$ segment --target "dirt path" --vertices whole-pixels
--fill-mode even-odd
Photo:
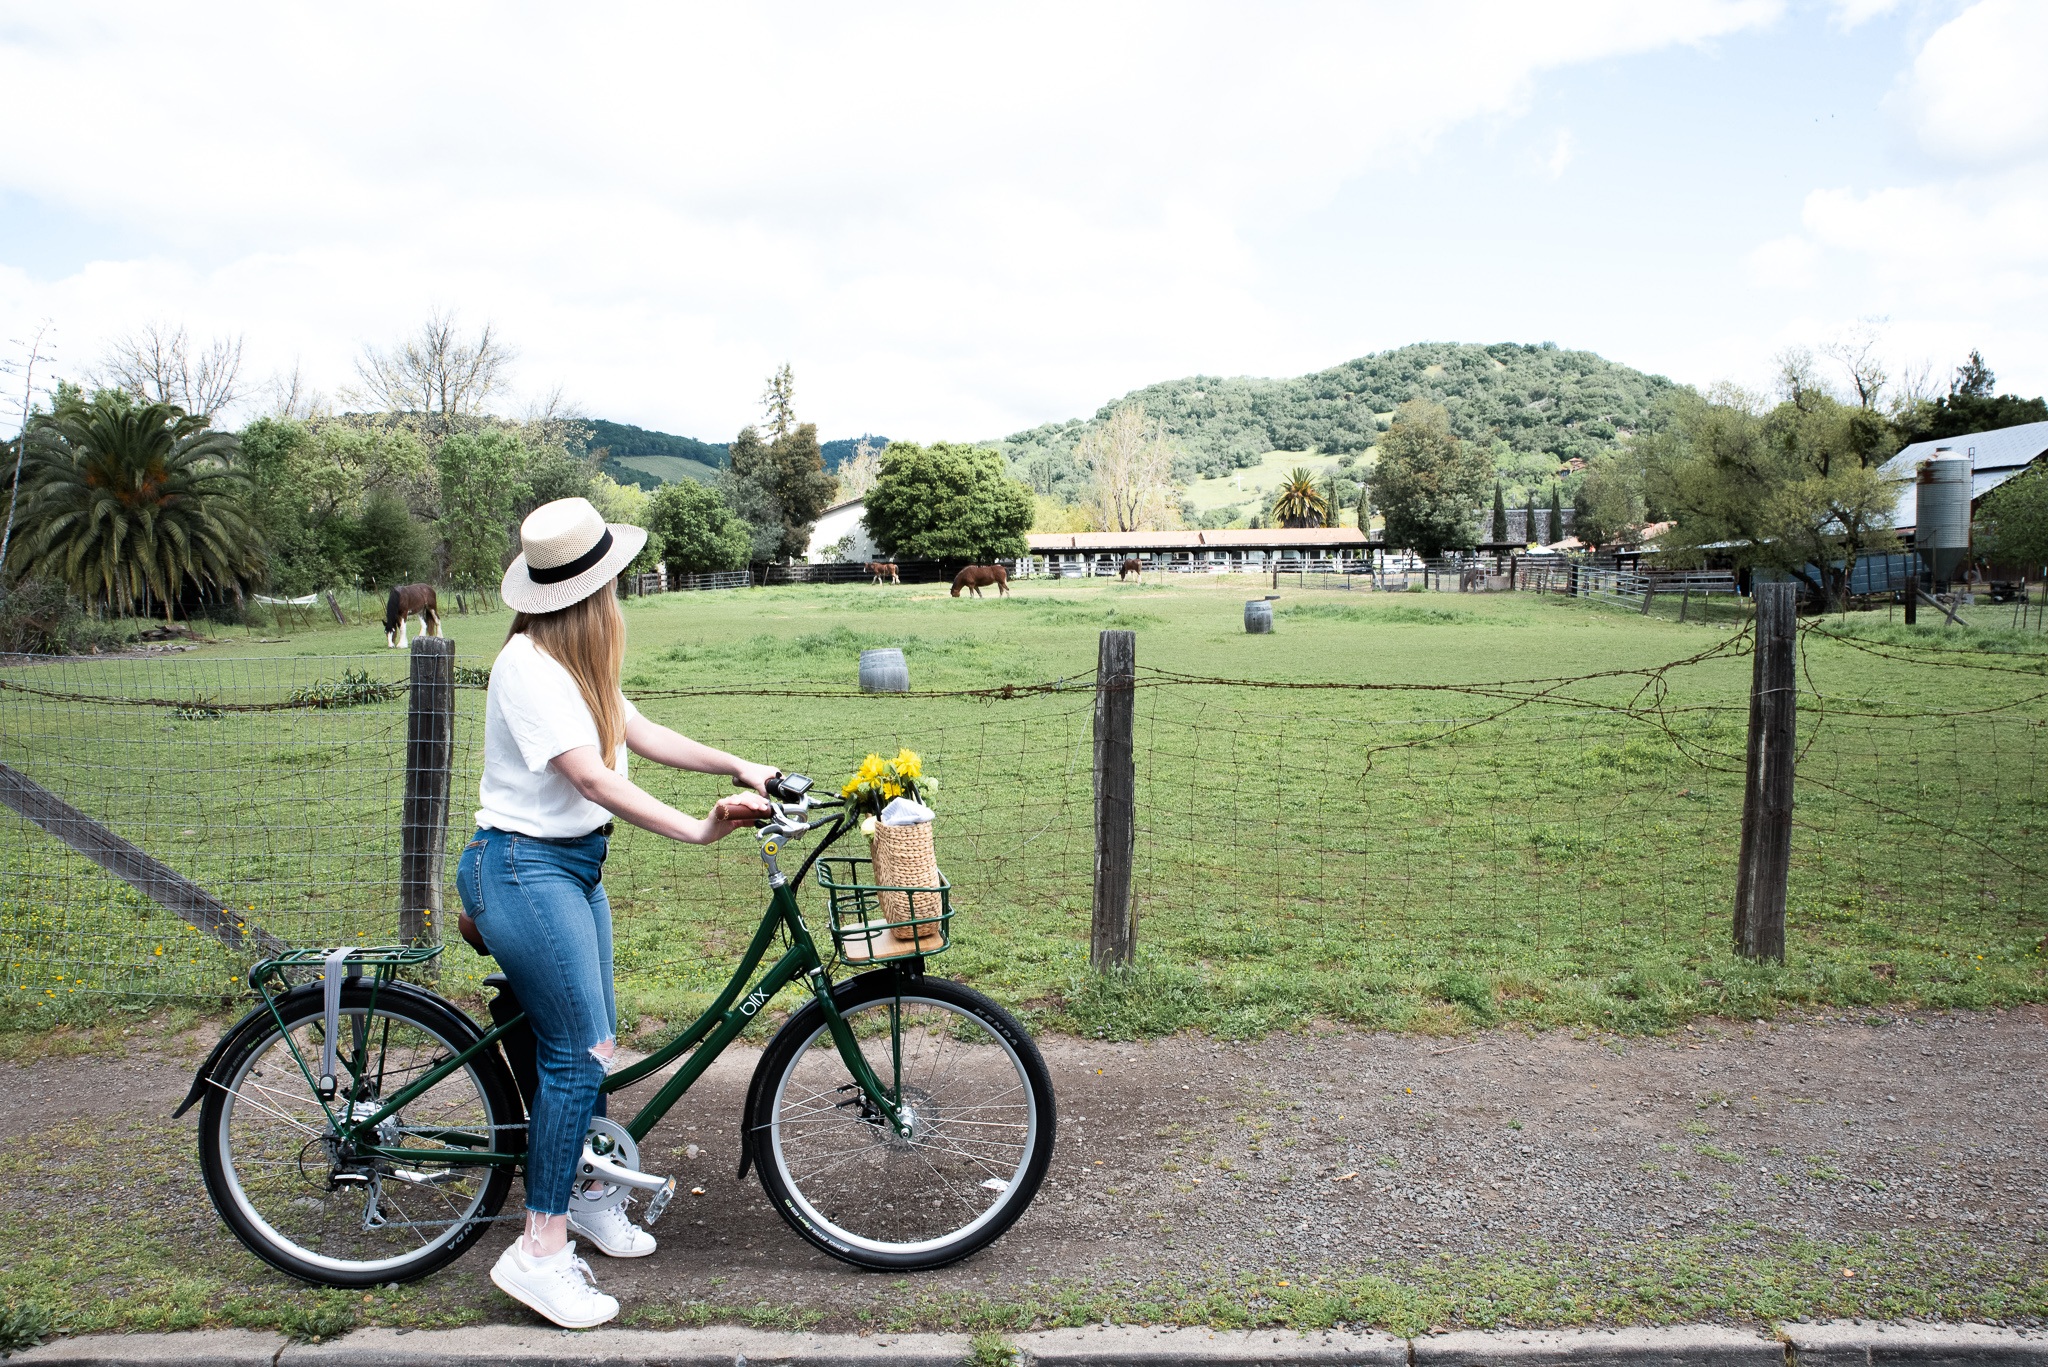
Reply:
[[[1885,1024],[1706,1025],[1664,1040],[1614,1040],[1498,1031],[1451,1041],[1329,1031],[1238,1045],[1184,1037],[1141,1044],[1047,1041],[1062,1116],[1057,1161],[1037,1205],[1001,1243],[963,1265],[914,1278],[917,1293],[999,1296],[1052,1279],[1215,1282],[1280,1268],[1302,1276],[1389,1267],[1438,1254],[1511,1254],[1536,1244],[1595,1258],[1633,1241],[1735,1226],[1838,1242],[1928,1230],[1987,1251],[2048,1240],[2048,1096],[2039,1084],[2048,1012],[1888,1018]],[[659,1228],[660,1252],[637,1263],[598,1263],[603,1285],[631,1303],[798,1304],[829,1309],[899,1296],[910,1281],[855,1272],[807,1250],[768,1208],[757,1181],[735,1179],[739,1110],[755,1054],[735,1048],[652,1136],[642,1158],[705,1192],[679,1201]],[[185,1090],[197,1041],[144,1042],[126,1059],[92,1058],[0,1066],[0,1147],[20,1155],[98,1118],[166,1115]],[[437,1297],[469,1300],[492,1319],[520,1317],[484,1283],[489,1258],[481,1248],[435,1282]],[[273,1281],[221,1231],[207,1245],[223,1276],[253,1288]],[[196,1176],[159,1185],[160,1200],[192,1205],[185,1228],[209,1227]],[[192,1168],[189,1124],[151,1127]],[[33,1186],[26,1199],[60,1214],[66,1183]]]

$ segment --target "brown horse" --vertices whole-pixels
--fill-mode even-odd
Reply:
[[[393,587],[388,597],[384,622],[388,646],[392,648],[406,648],[408,619],[416,614],[422,617],[423,634],[437,637],[441,635],[436,593],[432,585],[423,582]]]
[[[1008,593],[1007,574],[1001,565],[970,565],[959,572],[952,581],[951,596],[958,598],[963,588],[970,589],[976,598],[982,596],[981,589],[992,584],[998,588],[1000,596]]]
[[[897,565],[892,562],[870,562],[865,565],[865,569],[874,584],[889,583],[900,584]]]
[[[1133,557],[1125,559],[1120,568],[1118,577],[1120,582],[1133,575],[1139,576],[1142,581],[1143,566],[1137,558]]]

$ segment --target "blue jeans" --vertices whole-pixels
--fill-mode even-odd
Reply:
[[[566,1214],[590,1119],[604,1113],[603,1083],[609,1063],[596,1049],[615,1043],[612,930],[608,898],[600,880],[609,840],[599,833],[571,840],[549,840],[491,829],[479,829],[461,856],[457,878],[458,894],[523,1007],[537,1039],[539,1084],[528,1126],[526,1209],[545,1215]]]

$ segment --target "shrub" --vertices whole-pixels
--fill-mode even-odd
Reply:
[[[117,648],[130,639],[124,630],[85,615],[62,586],[47,580],[31,578],[0,588],[0,652],[36,654],[75,654]]]

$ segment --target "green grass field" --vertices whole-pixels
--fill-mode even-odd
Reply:
[[[627,690],[657,721],[835,786],[868,750],[920,749],[940,780],[940,863],[958,890],[955,946],[936,963],[1058,1028],[1123,1037],[1192,1027],[1244,1035],[1325,1019],[1441,1032],[1499,1019],[1657,1031],[1706,1011],[1755,1016],[1809,1002],[1975,1006],[2048,997],[2038,861],[2047,788],[2040,700],[2048,649],[2038,637],[1828,619],[1805,637],[1801,771],[1787,965],[1749,966],[1728,952],[1749,658],[1713,648],[1738,630],[1525,595],[1374,594],[1282,589],[1274,635],[1243,635],[1240,608],[1253,580],[1145,585],[1026,581],[1009,600],[951,600],[942,586],[809,586],[631,600]],[[294,942],[392,937],[402,699],[326,711],[250,713],[79,705],[0,692],[0,753]],[[9,998],[54,1013],[106,986],[187,996],[230,988],[237,964],[19,822],[0,830],[0,964],[21,965]],[[644,1031],[705,1001],[750,932],[766,893],[748,840],[701,851],[628,830],[615,843],[606,881],[617,909],[621,1001]],[[1105,627],[1133,628],[1147,685],[1138,694],[1140,964],[1106,979],[1087,970],[1091,867],[1090,720],[1097,635]],[[224,701],[280,698],[357,668],[396,681],[405,669],[374,623],[259,644],[245,637],[167,660],[67,664],[5,672],[110,694]],[[451,849],[466,837],[482,692],[462,691]],[[916,693],[851,695],[862,647],[904,647]],[[447,619],[466,665],[487,664],[509,622],[504,614]],[[641,765],[635,775],[661,795],[700,811],[719,786]],[[1374,688],[1326,690],[1167,682],[1169,675]],[[1001,700],[944,693],[1063,680],[1069,687]],[[484,966],[460,946],[449,951],[446,984],[462,991]]]

